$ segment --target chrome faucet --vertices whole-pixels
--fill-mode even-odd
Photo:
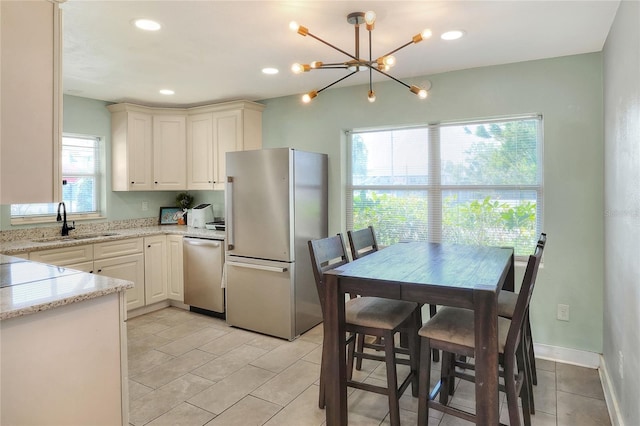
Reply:
[[[55,219],[59,222],[61,221],[63,222],[61,232],[61,236],[67,236],[69,235],[69,231],[75,229],[75,227],[73,226],[69,227],[67,223],[66,206],[64,202],[60,202],[58,205],[57,214],[57,218]],[[60,211],[60,207],[62,207],[63,211],[63,216],[61,216]]]

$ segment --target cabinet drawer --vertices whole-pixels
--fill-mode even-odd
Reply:
[[[132,238],[132,239],[112,241],[108,242],[94,244],[94,248],[93,259],[95,260],[138,253],[142,253],[143,249],[143,238]]]
[[[94,253],[92,244],[78,246],[68,247],[31,252],[29,255],[29,260],[35,261],[58,266],[64,266],[91,261],[93,260]]]

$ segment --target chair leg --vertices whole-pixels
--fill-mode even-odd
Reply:
[[[441,383],[440,398],[440,403],[447,406],[448,400],[450,395],[453,395],[452,391],[453,387],[454,375],[452,378],[451,364],[451,360],[455,355],[451,353],[446,351],[442,351],[441,374]]]
[[[347,373],[347,380],[351,380],[353,371],[353,361],[354,357],[357,357],[355,350],[356,340],[361,334],[356,335],[354,336],[355,333],[349,336],[349,342],[347,346],[347,364],[346,366],[347,370],[346,375]],[[358,359],[362,359],[359,356]]]
[[[531,416],[534,412],[533,403],[532,387],[530,381],[530,376],[528,363],[526,358],[527,354],[527,350],[522,340],[518,349],[517,347],[517,353],[516,358],[518,369],[522,377],[523,382],[521,386],[520,396],[522,403],[522,415],[525,426],[530,426],[531,422]]]
[[[433,358],[433,362],[439,362],[440,360],[440,355],[438,350],[437,349],[433,349],[433,355],[432,353]],[[430,314],[431,319],[437,312],[436,305],[430,304],[429,306]]]
[[[364,345],[365,335],[361,333],[357,334],[356,352],[360,353],[364,352]],[[357,356],[356,360],[356,364],[355,366],[356,370],[360,371],[362,367],[362,361],[363,357]]]
[[[504,370],[504,379],[508,408],[510,425],[520,425],[520,419],[518,409],[518,396],[516,392],[515,374],[514,367],[514,360],[508,358],[505,353]]]
[[[399,399],[397,378],[395,358],[395,347],[393,335],[392,331],[385,331],[384,337],[386,370],[387,370],[387,389],[389,404],[390,422],[391,426],[400,426]]]

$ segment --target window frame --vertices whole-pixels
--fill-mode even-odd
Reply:
[[[390,191],[426,191],[428,195],[427,212],[427,236],[429,242],[442,242],[443,198],[442,194],[448,191],[478,190],[499,191],[531,191],[536,193],[536,234],[542,233],[544,217],[544,123],[542,114],[523,114],[525,115],[505,116],[482,119],[459,120],[410,126],[390,126],[365,129],[354,129],[345,131],[347,143],[346,192],[346,225],[347,229],[353,230],[354,212],[354,193],[360,190],[369,191],[373,190]],[[515,184],[511,185],[466,185],[442,184],[440,147],[442,142],[440,129],[451,126],[474,125],[511,122],[524,120],[536,120],[537,126],[537,183],[532,185]],[[428,129],[428,138],[427,142],[428,156],[427,184],[405,185],[353,185],[353,136],[357,134],[406,130],[411,129]],[[516,255],[516,261],[526,261],[527,255]]]

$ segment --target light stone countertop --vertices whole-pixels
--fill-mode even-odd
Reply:
[[[133,287],[133,283],[129,281],[93,274],[86,273],[68,268],[53,266],[4,255],[0,255],[0,281],[3,286],[0,290],[0,320],[5,320],[38,312],[126,290]]]
[[[156,235],[177,235],[224,240],[225,238],[225,232],[192,227],[181,225],[146,226],[145,227],[109,230],[92,233],[75,233],[72,230],[68,238],[58,236],[44,238],[48,241],[43,241],[39,238],[0,242],[0,253],[7,255],[15,255],[24,254],[33,251],[67,247],[111,241]],[[88,238],[75,239],[73,238],[84,235],[95,235],[94,237]]]
[[[33,251],[67,247],[156,235],[177,235],[224,240],[225,232],[176,225],[165,225],[135,228],[117,229],[91,234],[90,238],[77,239],[60,237],[49,237],[43,242],[37,238],[0,242],[0,285],[0,321],[34,313],[126,290],[133,287],[133,282],[79,271],[68,268],[49,265],[11,256],[15,255],[25,255]],[[75,234],[71,231],[70,237],[84,234]]]

